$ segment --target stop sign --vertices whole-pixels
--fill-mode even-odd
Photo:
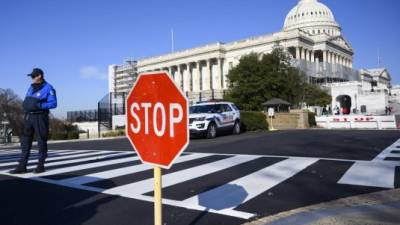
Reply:
[[[126,129],[126,135],[137,152],[142,162],[165,168],[170,168],[174,161],[185,149],[189,143],[188,118],[188,100],[170,77],[167,72],[153,72],[155,73],[140,74],[135,84],[127,97],[126,104],[127,108],[126,113],[127,120]]]

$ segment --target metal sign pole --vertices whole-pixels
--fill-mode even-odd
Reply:
[[[156,225],[162,225],[162,181],[161,176],[162,176],[160,167],[155,166],[154,169],[154,220],[155,218],[154,223]]]

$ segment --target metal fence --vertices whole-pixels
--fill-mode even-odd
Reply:
[[[112,117],[115,115],[124,115],[125,113],[125,102],[127,93],[119,93],[111,92],[107,94],[98,102],[98,118],[99,134],[102,129],[103,128],[108,129],[112,129]]]
[[[70,122],[90,122],[97,121],[98,119],[98,111],[97,109],[95,110],[89,110],[73,111],[67,112],[67,120]]]

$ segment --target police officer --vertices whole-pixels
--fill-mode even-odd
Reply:
[[[28,74],[32,79],[32,83],[29,88],[23,103],[23,108],[25,113],[24,120],[24,129],[21,144],[21,155],[18,166],[13,170],[9,172],[15,174],[25,173],[28,172],[26,168],[32,146],[33,136],[35,134],[37,139],[39,152],[38,159],[38,163],[34,173],[41,173],[45,171],[44,165],[47,154],[47,142],[49,130],[49,110],[57,107],[56,91],[51,85],[44,80],[44,74],[42,70],[38,68],[34,68],[32,73]]]

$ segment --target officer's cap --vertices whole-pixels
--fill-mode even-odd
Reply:
[[[43,77],[44,73],[43,70],[42,70],[39,68],[34,68],[31,73],[26,76],[37,77],[35,76],[42,75]]]

